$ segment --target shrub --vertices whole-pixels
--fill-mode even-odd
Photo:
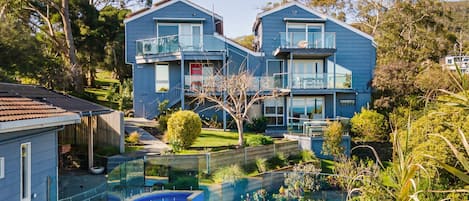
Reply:
[[[388,128],[388,123],[385,116],[373,110],[369,110],[362,108],[361,112],[355,115],[350,121],[352,126],[351,130],[357,137],[363,141],[378,141],[385,140],[387,136]]]
[[[331,123],[330,123],[325,130],[324,135],[324,142],[322,148],[322,153],[326,155],[331,155],[335,157],[339,156],[339,155],[343,154],[344,150],[344,146],[341,146],[343,129],[341,122],[335,121]]]
[[[246,139],[246,146],[257,146],[262,145],[273,144],[273,140],[270,136],[258,135],[254,135],[249,137]]]
[[[227,182],[234,183],[242,178],[246,175],[242,169],[237,165],[230,165],[232,166],[228,166],[221,168],[214,173],[212,177],[212,179],[216,182],[220,183],[223,182]]]
[[[266,172],[268,170],[267,163],[267,159],[263,158],[260,158],[256,159],[256,164],[258,172],[261,173]]]
[[[168,120],[168,130],[166,134],[165,133],[165,138],[169,143],[172,147],[174,152],[179,152],[180,150],[189,148],[200,134],[202,125],[200,118],[197,114],[192,111],[185,110],[187,111],[179,111],[171,115],[171,116]]]
[[[261,117],[259,118],[254,118],[250,124],[247,124],[247,128],[251,131],[257,133],[264,133],[267,127],[267,119],[265,117]]]
[[[318,160],[315,155],[311,150],[303,150],[300,152],[301,160],[304,162],[309,162],[316,161]]]
[[[159,129],[162,133],[163,132],[167,131],[167,125],[168,119],[169,119],[171,115],[169,114],[161,115],[158,119],[158,131]]]
[[[136,131],[133,132],[127,137],[126,142],[130,144],[138,144],[140,139],[140,136],[138,132]]]
[[[281,152],[277,152],[275,156],[267,160],[269,169],[276,169],[285,166],[287,161],[284,154]]]

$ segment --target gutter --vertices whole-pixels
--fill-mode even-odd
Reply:
[[[5,133],[21,131],[36,129],[39,129],[51,127],[61,126],[80,123],[80,116],[72,113],[68,115],[44,118],[40,118],[21,120],[16,121],[4,122],[0,123],[0,134]]]

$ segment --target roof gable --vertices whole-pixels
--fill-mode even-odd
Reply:
[[[258,14],[256,18],[261,18],[274,13],[293,6],[296,6],[308,12],[321,18],[322,19],[329,20],[349,30],[358,34],[363,37],[368,39],[374,42],[374,40],[372,36],[366,33],[361,31],[346,23],[333,17],[325,15],[320,12],[308,7],[303,4],[302,4],[295,1],[288,3],[275,8]]]
[[[152,8],[140,11],[137,11],[136,14],[131,15],[130,17],[125,19],[124,22],[125,23],[129,22],[159,10],[176,3],[181,2],[186,4],[200,11],[212,16],[212,14],[215,18],[222,19],[222,16],[219,15],[194,3],[190,1],[186,0],[171,0],[160,4],[156,4],[156,6],[152,7]]]

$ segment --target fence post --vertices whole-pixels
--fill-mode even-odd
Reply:
[[[246,147],[242,148],[244,149],[244,165],[246,168],[247,162],[247,151]]]
[[[206,164],[207,174],[210,174],[210,160],[211,156],[210,158],[210,153],[206,153]]]
[[[273,143],[274,155],[275,157],[276,153],[276,145],[277,144]]]

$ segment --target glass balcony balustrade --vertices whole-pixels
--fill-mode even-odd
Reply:
[[[289,75],[285,73],[281,73],[277,74],[274,74],[273,77],[275,88],[280,88],[303,89],[350,89],[352,86],[352,74],[342,74],[336,73],[334,78],[334,73],[324,73],[302,74],[295,74]],[[290,82],[288,79],[290,76]]]
[[[304,32],[280,32],[280,41],[279,48],[314,48],[318,49],[322,48],[331,49],[336,49],[336,36],[335,32],[308,32],[310,33]]]
[[[156,55],[157,54],[173,53],[183,51],[223,51],[225,48],[225,42],[221,39],[213,35],[205,35],[201,36],[191,35],[170,35],[172,36],[167,36],[152,38],[137,40],[136,43],[136,56]]]

